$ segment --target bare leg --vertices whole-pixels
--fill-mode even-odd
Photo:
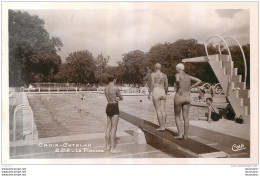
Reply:
[[[166,101],[167,100],[161,100],[161,104],[162,114],[162,119],[164,123],[164,128],[166,125],[166,117],[167,117],[165,109]]]
[[[182,138],[181,126],[180,117],[181,109],[181,105],[177,105],[174,101],[174,108],[175,116],[175,120],[178,131],[178,136],[176,137],[177,139]]]
[[[161,101],[161,100],[153,98],[153,103],[156,110],[158,121],[160,126],[161,127],[156,130],[162,131],[165,130],[165,124],[162,116]]]
[[[106,141],[106,150],[110,150],[111,148],[110,138],[111,130],[111,117],[107,116],[107,124],[105,137]]]
[[[111,143],[111,151],[109,152],[114,153],[120,153],[121,151],[115,149],[116,145],[116,135],[117,127],[119,119],[119,115],[114,115],[111,119],[111,125],[112,123],[111,127],[112,125],[111,134],[111,139],[110,137]]]
[[[185,104],[187,105],[183,105],[182,109],[184,121],[184,139],[187,139],[189,127],[189,115],[188,117],[189,113],[190,104]]]
[[[212,111],[211,108],[209,108],[207,116],[207,120],[209,124],[210,123],[212,122],[211,115]]]

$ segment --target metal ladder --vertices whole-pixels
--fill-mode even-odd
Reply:
[[[33,112],[30,106],[25,104],[21,104],[17,106],[14,111],[13,122],[13,140],[15,143],[16,139],[16,112],[17,114],[18,110],[23,109],[29,110],[31,112],[30,121],[30,134],[32,134],[32,138],[34,139],[34,122],[33,118],[34,120],[33,116],[34,118]]]

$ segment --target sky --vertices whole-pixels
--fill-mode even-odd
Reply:
[[[172,43],[179,39],[195,39],[201,43],[205,43],[208,38],[212,35],[219,35],[225,37],[230,36],[234,37],[242,44],[250,43],[249,24],[250,26],[250,14],[249,10],[230,9],[198,9],[186,10],[182,8],[168,9],[156,9],[133,9],[125,10],[115,9],[111,10],[107,9],[69,10],[21,10],[27,12],[31,15],[36,15],[45,21],[45,29],[49,32],[50,36],[59,37],[63,44],[62,50],[58,53],[64,62],[69,53],[81,50],[87,50],[92,53],[94,57],[101,53],[105,56],[110,56],[109,65],[116,65],[116,61],[122,61],[122,54],[135,50],[139,50],[148,52],[153,45],[160,43],[170,42]],[[233,41],[228,43],[235,44]]]

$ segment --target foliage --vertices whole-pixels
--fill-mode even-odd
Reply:
[[[63,82],[86,83],[97,83],[101,84],[106,83],[108,76],[116,76],[119,83],[136,84],[143,85],[149,81],[149,70],[153,71],[155,62],[162,64],[162,70],[168,77],[170,87],[174,84],[176,71],[175,66],[183,60],[181,59],[205,56],[206,54],[204,45],[199,43],[194,39],[180,39],[174,42],[159,43],[152,46],[147,53],[139,50],[130,51],[122,55],[122,61],[117,62],[117,66],[109,66],[108,63],[110,56],[104,57],[101,52],[96,58],[92,56],[92,53],[87,50],[71,52],[66,59],[65,63],[61,63],[61,60],[57,53],[63,45],[60,39],[56,37],[50,38],[49,34],[44,27],[45,22],[37,16],[32,16],[25,12],[9,10],[9,86],[18,86],[34,82]],[[186,63],[185,66],[187,73],[200,79],[204,82],[209,82],[214,83],[218,82],[214,73],[208,63]],[[235,65],[238,69],[238,73],[244,75],[244,67],[243,58],[239,46],[231,46],[230,49]],[[243,46],[246,58],[248,71],[247,83],[250,85],[250,45],[248,44]],[[218,54],[218,46],[209,44],[207,48],[209,54]],[[221,45],[222,53],[227,54],[227,50]]]
[[[17,12],[9,9],[9,76],[9,86],[19,86],[33,82],[52,81],[54,76],[59,70],[61,64],[61,60],[57,53],[63,45],[60,39],[55,37],[50,38],[49,34],[44,27],[45,22],[37,16],[32,16],[25,12],[23,13],[19,11]]]
[[[102,84],[103,81],[107,82],[106,81],[108,76],[109,76],[111,75],[106,72],[107,66],[107,64],[109,60],[109,56],[105,57],[102,54],[102,53],[98,55],[96,59],[96,65],[95,76],[98,81]]]
[[[237,68],[238,68],[238,74],[241,75],[242,75],[242,81],[244,81],[245,72],[244,61],[242,53],[239,47],[237,46],[231,46],[230,49],[233,61],[234,61],[234,67]],[[248,44],[243,46],[242,47],[245,55],[247,67],[247,82],[250,86],[250,45]]]
[[[124,77],[124,83],[129,83],[140,84],[143,82],[143,78],[145,74],[147,65],[148,65],[148,60],[147,56],[144,52],[139,50],[134,50],[136,51],[133,51],[123,54],[123,59],[122,57],[124,68],[124,72],[125,70]]]
[[[94,59],[92,55],[89,51],[85,50],[83,51],[77,51],[69,54],[69,55],[66,59],[66,64],[63,68],[62,66],[61,75],[61,80],[65,78],[67,82],[82,83],[94,83],[96,82],[95,77],[96,64]]]
[[[194,39],[190,39],[186,40],[180,39],[173,43],[155,44],[157,45],[152,46],[148,53],[143,52],[138,50],[127,53],[123,55],[122,62],[118,62],[118,67],[120,71],[120,76],[121,80],[125,83],[134,83],[141,84],[142,80],[146,79],[147,68],[153,69],[155,63],[160,63],[162,66],[162,71],[168,76],[169,84],[172,86],[175,80],[174,76],[176,72],[175,66],[183,60],[181,59],[205,56],[206,54],[204,45],[199,43]],[[217,83],[218,81],[213,71],[208,63],[185,63],[185,69],[187,73],[202,80],[204,82]],[[240,49],[236,46],[230,47],[232,57],[238,59],[234,59],[235,67],[239,68],[238,73],[244,75],[243,60],[242,55]],[[248,73],[247,83],[249,83],[250,77],[250,49],[249,45],[244,45],[243,48],[247,59],[247,63]],[[209,44],[207,48],[210,55],[215,54],[219,54],[218,46],[216,46]],[[227,50],[225,50],[222,45],[223,54],[227,54]]]
[[[179,63],[182,62],[182,59],[202,56],[206,56],[205,51],[204,45],[198,43],[196,40],[192,39],[185,40],[181,39],[173,43],[158,44],[152,47],[151,48],[148,55],[150,66],[152,69],[154,64],[158,62],[162,65],[162,71],[168,76],[169,84],[173,86],[175,77],[174,76],[176,72],[175,66]],[[200,63],[187,63],[185,65],[187,73],[199,78],[204,81],[208,82],[213,81],[211,80],[216,81],[216,78],[209,65],[210,64]]]

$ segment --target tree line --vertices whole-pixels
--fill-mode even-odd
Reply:
[[[174,76],[176,72],[175,68],[176,64],[180,63],[182,59],[202,56],[206,55],[204,45],[193,39],[180,39],[174,42],[159,43],[152,46],[148,52],[144,52],[140,50],[130,51],[122,55],[122,61],[117,62],[117,66],[112,66],[108,65],[110,57],[104,56],[101,52],[97,57],[93,56],[89,50],[75,51],[68,55],[64,63],[62,63],[60,56],[57,54],[61,49],[63,45],[61,41],[58,37],[50,37],[44,26],[45,21],[36,16],[32,16],[26,12],[9,10],[9,86],[22,86],[26,84],[37,82],[70,82],[79,83],[104,84],[109,76],[116,76],[119,83],[126,84],[132,84],[143,85],[145,77],[149,69],[153,71],[154,64],[158,62],[162,65],[162,71],[168,76],[169,84],[173,86],[174,80]],[[185,63],[187,73],[199,78],[205,82],[218,83],[217,79],[208,63]],[[244,67],[242,55],[239,46],[231,46],[230,49],[236,68],[238,68],[238,73],[244,75]],[[248,74],[247,83],[250,84],[250,45],[246,43],[243,47],[247,61]],[[208,47],[209,54],[218,54],[218,46],[210,45]],[[226,49],[222,47],[222,52],[227,53]]]

